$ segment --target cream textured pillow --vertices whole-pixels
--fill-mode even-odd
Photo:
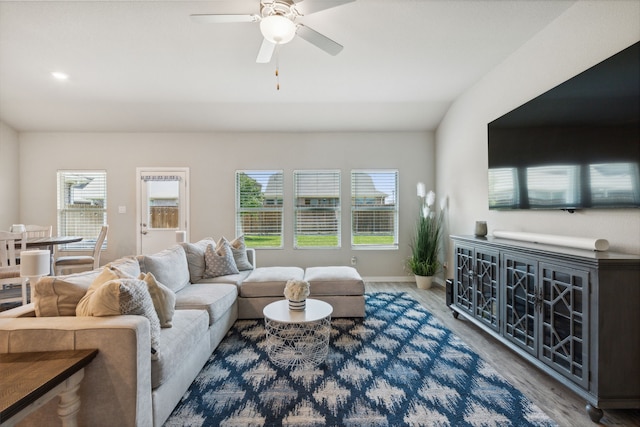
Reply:
[[[176,295],[172,290],[156,280],[152,273],[141,273],[138,278],[146,283],[148,287],[149,293],[153,302],[154,307],[159,319],[161,328],[167,328],[172,327],[172,320],[175,310]]]
[[[230,247],[227,241],[221,239],[218,248],[214,249],[213,245],[209,244],[205,251],[205,267],[204,278],[210,278],[239,273]]]
[[[90,314],[81,314],[88,312],[88,305],[92,294],[99,288],[104,284],[112,280],[118,279],[121,277],[118,272],[110,269],[111,268],[104,267],[93,281],[84,296],[81,298],[76,307],[76,316],[86,316]]]
[[[32,295],[36,317],[75,316],[77,306],[80,300],[86,295],[87,291],[100,272],[96,269],[91,271],[76,273],[70,275],[60,276],[46,276],[39,280],[31,287]]]
[[[87,293],[76,309],[76,316],[93,316],[97,317],[121,315],[140,315],[146,317],[150,323],[151,347],[152,356],[154,359],[159,348],[160,330],[160,323],[151,298],[146,282],[138,279],[120,279],[116,278],[100,285],[91,292]]]
[[[246,247],[243,234],[230,242],[229,242],[236,264],[238,271],[251,270],[254,268],[250,262],[247,256]]]

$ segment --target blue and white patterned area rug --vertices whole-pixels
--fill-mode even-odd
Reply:
[[[416,301],[405,293],[376,293],[366,295],[366,317],[362,319],[341,318],[332,320],[331,344],[327,361],[315,368],[281,369],[272,364],[265,353],[265,331],[262,320],[243,320],[236,322],[166,422],[165,427],[184,426],[493,426],[553,426],[554,422],[437,320]]]

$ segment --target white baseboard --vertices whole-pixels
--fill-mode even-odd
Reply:
[[[363,277],[364,282],[407,282],[411,283],[411,282],[415,283],[415,278],[412,276],[388,276],[390,277],[382,276],[372,276],[368,277]],[[445,286],[443,278],[435,277],[433,283],[440,286]]]
[[[363,277],[364,282],[415,282],[414,276],[389,276],[387,277],[383,276],[372,276],[368,277]]]

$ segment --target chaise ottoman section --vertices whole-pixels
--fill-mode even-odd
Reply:
[[[265,306],[273,302],[284,299],[284,288],[288,280],[307,280],[310,284],[310,297],[324,301],[332,305],[333,309],[332,317],[365,317],[364,282],[355,268],[346,266],[323,266],[321,267],[311,267],[304,270],[297,267],[261,267],[254,270],[251,274],[239,287],[238,308],[238,319],[256,319],[263,318],[263,310]]]
[[[259,267],[253,270],[247,279],[245,279],[239,287],[238,310],[238,317],[242,319],[254,319],[263,317],[262,309],[271,302],[284,299],[284,289],[288,280],[303,280],[304,276],[304,269],[297,267],[285,267],[277,266],[275,267]]]
[[[311,297],[317,296],[336,295],[364,295],[364,282],[355,268],[346,266],[322,266],[320,267],[311,267],[306,269],[304,278],[310,285]]]
[[[365,313],[365,306],[364,293],[365,291],[364,282],[362,278],[355,268],[347,266],[320,266],[307,268],[303,279],[310,283],[310,297],[325,301],[333,306],[333,310],[332,317],[364,317]]]

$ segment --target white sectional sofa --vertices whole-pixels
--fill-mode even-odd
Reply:
[[[262,318],[262,307],[273,300],[282,299],[284,284],[289,279],[304,277],[304,270],[293,267],[271,267],[255,268],[255,251],[246,248],[246,255],[251,267],[236,274],[204,279],[204,248],[214,241],[207,239],[199,242],[178,245],[153,255],[122,258],[104,267],[135,278],[142,273],[150,273],[175,294],[175,311],[172,318],[172,326],[160,329],[157,352],[152,356],[153,322],[141,315],[119,315],[104,317],[76,316],[76,307],[103,269],[63,276],[41,278],[33,288],[33,303],[0,313],[0,353],[6,353],[97,348],[99,353],[86,369],[80,391],[81,407],[78,419],[79,425],[93,426],[161,426],[170,414],[215,349],[239,316],[238,307],[243,305],[242,318]],[[354,269],[340,271],[339,267],[328,267],[326,277],[347,275],[346,279],[359,295],[345,295],[349,302],[361,301],[361,306],[350,304],[333,312],[335,317],[364,316],[364,285]],[[56,415],[56,399],[25,418],[21,426],[49,426],[60,425]],[[318,295],[322,299],[331,298],[340,307],[340,295]],[[251,292],[278,294],[265,297],[252,297]],[[320,294],[324,285],[319,282],[314,285]]]

